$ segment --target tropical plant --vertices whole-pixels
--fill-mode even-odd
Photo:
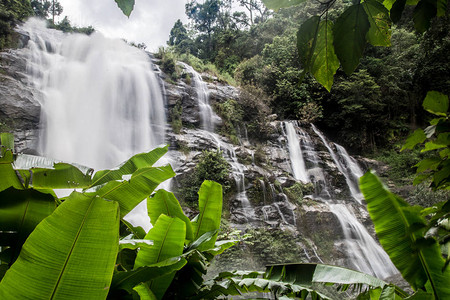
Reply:
[[[413,19],[416,30],[422,33],[430,27],[431,21],[436,16],[441,17],[447,14],[447,0],[437,1],[422,0],[409,2],[402,0],[397,0],[380,2],[375,0],[355,1],[350,5],[346,6],[345,10],[339,15],[334,23],[329,16],[329,11],[337,1],[331,0],[322,3],[322,13],[313,16],[301,24],[297,34],[297,46],[303,70],[303,76],[308,72],[329,91],[333,83],[333,78],[340,65],[348,76],[356,69],[368,43],[374,46],[391,46],[391,24],[399,21],[406,5],[415,5]],[[297,5],[307,0],[288,1],[280,0],[263,0],[264,4],[269,8],[277,11],[281,8]]]

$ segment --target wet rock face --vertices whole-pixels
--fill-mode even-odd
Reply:
[[[26,60],[23,50],[7,50],[9,51],[0,53],[0,131],[5,132],[11,132],[15,135],[16,151],[23,152],[34,153],[37,145],[38,129],[40,117],[40,105],[37,99],[41,98],[41,94],[28,82],[28,78],[26,74]]]

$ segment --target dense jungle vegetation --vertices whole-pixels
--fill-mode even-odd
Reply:
[[[371,171],[361,178],[361,187],[380,242],[403,277],[412,287],[414,294],[410,295],[396,286],[366,274],[342,268],[318,264],[297,264],[268,266],[266,272],[244,271],[223,272],[208,282],[203,277],[212,258],[241,241],[218,239],[222,209],[222,185],[205,180],[198,191],[198,215],[192,219],[187,218],[173,194],[162,190],[152,193],[158,184],[176,175],[170,166],[156,167],[152,166],[169,148],[163,147],[134,156],[115,169],[96,171],[32,156],[14,154],[14,136],[5,133],[0,136],[1,143],[0,162],[0,246],[0,298],[5,299],[210,299],[250,292],[271,292],[275,298],[332,299],[324,286],[335,285],[340,292],[353,288],[359,299],[448,299],[450,295],[449,221],[450,200],[415,207],[389,191]],[[249,10],[248,14],[232,13],[230,1],[207,0],[202,3],[190,0],[185,9],[194,23],[190,29],[177,21],[169,39],[170,49],[160,51],[163,66],[177,76],[175,58],[185,59],[216,70],[224,78],[234,78],[251,96],[261,93],[262,97],[247,96],[248,105],[257,109],[255,116],[239,116],[252,122],[265,122],[261,114],[275,112],[279,118],[297,118],[306,122],[313,121],[332,132],[334,127],[340,129],[338,140],[358,151],[372,152],[402,140],[413,129],[418,128],[408,137],[401,151],[416,150],[427,155],[417,157],[415,184],[424,182],[436,191],[450,189],[449,78],[449,45],[447,0],[429,0],[407,2],[403,0],[379,2],[304,2],[300,0],[265,0],[265,5],[279,12],[273,15],[258,1],[238,1]],[[12,1],[0,6],[7,22],[1,24],[6,47],[11,41],[11,28],[17,20],[31,14],[29,1]],[[122,217],[145,199],[153,227],[147,234],[125,221]],[[209,177],[208,168],[220,153],[205,153],[194,177],[194,186]],[[339,37],[343,28],[352,29],[344,41],[352,46],[349,50],[337,40],[330,46],[332,34]],[[123,12],[129,16],[135,0],[115,0]],[[233,122],[235,103],[229,103],[218,109]],[[66,197],[58,198],[53,190],[60,188],[80,189]],[[223,174],[215,174],[216,180],[227,186]],[[26,168],[16,164],[18,157],[27,162]],[[315,16],[319,13],[326,16],[324,21]],[[390,32],[391,20],[397,23]],[[57,10],[53,1],[53,16]]]

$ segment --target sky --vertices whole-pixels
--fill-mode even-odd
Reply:
[[[186,0],[135,0],[135,6],[129,18],[124,15],[117,5],[114,0],[59,0],[63,8],[63,12],[59,19],[60,21],[64,16],[68,17],[72,25],[81,26],[92,26],[98,31],[109,37],[116,38],[123,38],[130,42],[140,43],[143,42],[147,45],[147,50],[151,51],[155,51],[161,46],[167,46],[166,42],[169,38],[170,31],[177,19],[181,19],[184,25],[188,22],[185,12],[185,6]]]

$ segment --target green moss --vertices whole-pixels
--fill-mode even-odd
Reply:
[[[170,116],[171,120],[171,125],[174,133],[179,134],[181,131],[182,126],[183,126],[181,118],[182,113],[182,109],[181,100],[178,100],[174,107],[171,109],[169,111]]]

